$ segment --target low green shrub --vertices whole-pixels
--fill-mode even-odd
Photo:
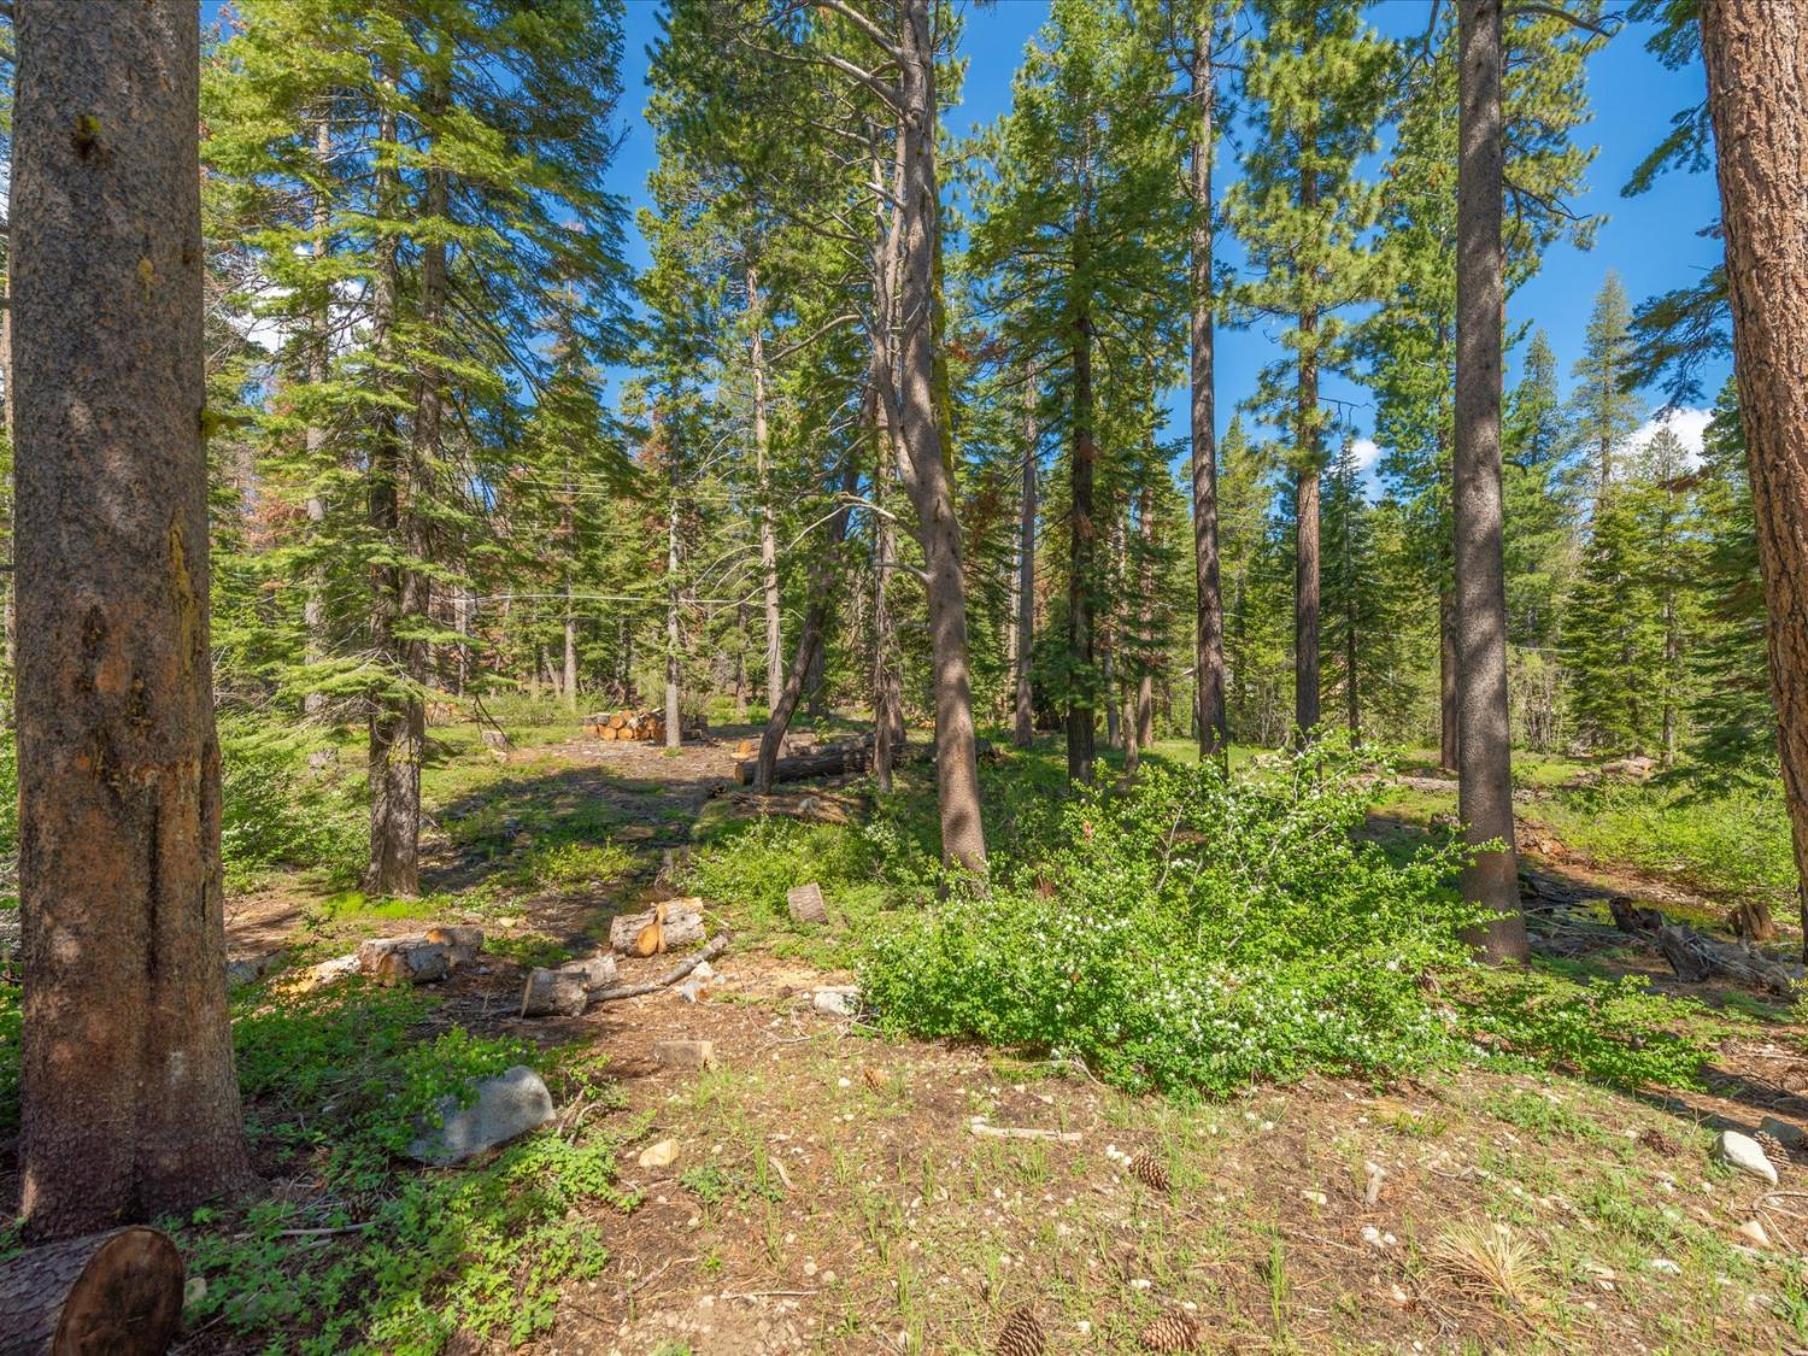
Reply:
[[[1566,845],[1599,860],[1629,864],[1672,877],[1685,885],[1720,895],[1767,898],[1775,905],[1786,905],[1796,885],[1790,829],[1781,782],[1773,776],[1759,783],[1699,784],[1685,777],[1654,783],[1605,782],[1599,785],[1560,791],[1537,811]]]
[[[494,1336],[516,1346],[551,1326],[560,1285],[597,1274],[607,1258],[600,1229],[582,1206],[630,1206],[615,1184],[614,1149],[631,1130],[612,1135],[593,1123],[567,1133],[541,1133],[452,1172],[421,1172],[396,1160],[443,1098],[516,1063],[533,1063],[562,1102],[621,1103],[579,1051],[536,1050],[518,1041],[476,1036],[457,1026],[422,1040],[420,1026],[431,1001],[416,992],[387,990],[350,979],[273,1002],[257,990],[235,1004],[235,1046],[254,1153],[264,1162],[297,1163],[293,1175],[318,1179],[335,1208],[303,1216],[291,1202],[269,1199],[232,1218],[211,1207],[174,1223],[190,1272],[208,1280],[206,1292],[185,1314],[192,1327],[218,1323],[236,1333],[282,1334],[269,1349],[319,1356],[335,1352],[437,1354],[461,1332],[481,1344]],[[296,1229],[345,1229],[343,1235],[295,1236]]]
[[[1129,1089],[1228,1091],[1254,1079],[1293,1079],[1313,1070],[1377,1072],[1418,1067],[1453,1043],[1420,980],[1429,971],[1468,963],[1459,932],[1478,917],[1449,887],[1461,849],[1426,848],[1401,865],[1355,837],[1369,797],[1351,752],[1329,744],[1274,760],[1230,781],[1214,765],[1146,765],[1128,791],[1084,795],[1065,804],[1048,854],[1025,865],[996,860],[989,893],[957,892],[942,906],[898,917],[875,938],[862,973],[863,990],[891,1028],[921,1035],[970,1037],[1081,1059],[1104,1079]]]

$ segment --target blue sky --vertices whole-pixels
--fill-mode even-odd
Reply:
[[[1563,244],[1549,251],[1541,273],[1509,301],[1510,323],[1529,321],[1547,329],[1565,375],[1580,352],[1582,332],[1596,291],[1610,268],[1618,270],[1634,302],[1695,280],[1717,260],[1720,244],[1696,233],[1718,214],[1712,175],[1667,175],[1640,198],[1619,195],[1632,169],[1667,132],[1671,114],[1703,98],[1701,70],[1667,71],[1642,46],[1648,29],[1633,25],[1616,36],[1591,62],[1588,78],[1595,119],[1581,135],[1601,148],[1575,210],[1607,216],[1593,250],[1585,253]],[[962,53],[969,61],[962,102],[947,118],[948,129],[960,134],[1009,110],[1011,79],[1026,43],[1046,17],[1046,0],[1000,0],[995,6],[967,8]],[[619,189],[641,206],[654,156],[651,133],[644,120],[646,50],[657,36],[658,0],[628,0],[625,116],[628,135],[619,164]],[[1279,353],[1278,342],[1267,332],[1259,329],[1221,332],[1218,347],[1218,401],[1222,425],[1238,400],[1252,391],[1257,371]],[[1371,21],[1390,34],[1415,36],[1424,30],[1430,0],[1384,0],[1370,11]],[[1685,439],[1698,445],[1703,415],[1682,411],[1675,424]],[[1326,395],[1361,404],[1367,399],[1362,389],[1334,380],[1326,383]],[[1728,369],[1723,362],[1705,370],[1704,390],[1715,392]],[[1219,193],[1237,172],[1230,156],[1220,156]],[[648,262],[643,244],[634,240],[631,259],[638,266]],[[1354,412],[1358,428],[1366,428],[1365,410]],[[1654,393],[1649,403],[1654,411],[1662,399]],[[1181,408],[1177,391],[1170,410]]]

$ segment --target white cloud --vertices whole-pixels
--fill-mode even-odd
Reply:
[[[1374,440],[1366,437],[1361,437],[1354,440],[1351,447],[1358,468],[1366,471],[1374,466],[1379,458],[1381,450]]]
[[[1641,449],[1662,428],[1668,428],[1681,442],[1687,451],[1690,466],[1698,465],[1704,449],[1705,430],[1712,417],[1712,411],[1704,408],[1682,407],[1669,411],[1663,419],[1650,418],[1632,434],[1630,441],[1633,446]]]

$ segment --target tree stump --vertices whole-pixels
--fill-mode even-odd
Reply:
[[[574,1016],[583,1012],[595,994],[616,982],[618,972],[613,955],[599,955],[582,961],[575,961],[554,969],[535,968],[529,974],[524,991],[521,1016],[529,1017],[553,1015]]]
[[[0,1356],[161,1356],[173,1342],[180,1323],[184,1286],[184,1264],[172,1240],[155,1229],[134,1226],[48,1245],[28,1252],[0,1266]]]

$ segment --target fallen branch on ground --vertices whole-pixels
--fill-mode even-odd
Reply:
[[[612,986],[593,995],[592,1001],[598,1003],[634,997],[658,991],[678,982],[703,962],[713,959],[725,950],[729,939],[726,934],[719,934],[701,950],[656,979],[645,983]]]
[[[993,1127],[980,1117],[970,1118],[969,1130],[975,1137],[1015,1140],[1043,1140],[1069,1144],[1081,1143],[1082,1135],[1078,1132],[1066,1132],[1036,1128],[1012,1127]]]

